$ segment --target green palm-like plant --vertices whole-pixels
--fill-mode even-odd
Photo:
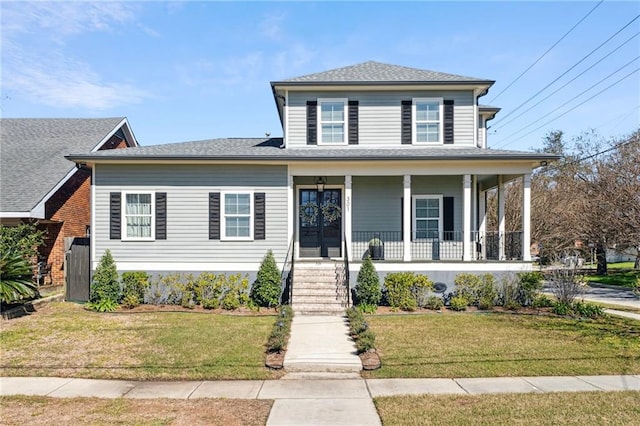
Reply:
[[[7,250],[0,256],[0,301],[4,303],[9,303],[18,301],[22,299],[34,297],[38,295],[38,291],[32,280],[32,268],[28,260],[12,250]]]

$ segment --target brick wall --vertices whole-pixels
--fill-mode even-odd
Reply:
[[[52,222],[42,223],[39,228],[46,230],[45,246],[40,249],[40,257],[51,266],[50,282],[55,285],[64,285],[64,266],[65,250],[64,241],[65,237],[84,237],[91,220],[90,208],[91,204],[91,171],[86,169],[80,169],[45,203],[45,217]],[[99,149],[117,149],[126,147],[126,141],[115,135]],[[48,277],[45,282],[49,284]]]

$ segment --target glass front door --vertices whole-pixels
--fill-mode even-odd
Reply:
[[[315,189],[299,189],[299,237],[300,257],[341,257],[342,224],[341,189],[326,189],[320,192]]]

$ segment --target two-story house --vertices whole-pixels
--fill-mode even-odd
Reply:
[[[283,138],[216,139],[68,156],[71,160],[94,168],[92,258],[94,268],[105,250],[110,248],[119,270],[174,271],[246,272],[253,276],[269,248],[285,268],[294,263],[293,286],[304,265],[346,265],[353,282],[363,257],[372,253],[379,273],[409,270],[428,274],[432,279],[451,285],[457,272],[495,272],[528,270],[531,266],[529,249],[530,179],[532,170],[554,157],[536,153],[487,149],[486,125],[500,109],[481,105],[478,100],[488,92],[494,81],[371,62],[270,83],[283,130]],[[505,233],[504,185],[513,179],[523,179],[522,231],[514,234]],[[499,191],[499,229],[487,230],[486,192],[497,187]]]

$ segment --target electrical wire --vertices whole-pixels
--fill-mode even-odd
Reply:
[[[519,137],[504,144],[498,145],[498,147],[502,148],[522,139],[523,138],[531,134],[545,126],[553,122],[586,103],[592,100],[596,97],[613,87],[640,70],[640,68],[636,68],[636,69],[620,79],[613,83],[594,95],[582,102],[569,109],[558,116],[550,120],[529,132]],[[509,136],[506,139],[518,133],[531,126],[536,124],[537,120],[536,121]],[[594,87],[604,80],[605,80],[613,74],[610,74],[609,76],[597,83],[593,86],[587,90],[587,91]],[[540,118],[544,118],[552,113],[550,113]],[[586,92],[586,91],[576,96],[577,97]],[[612,73],[614,74],[620,70],[620,69]],[[633,59],[635,60],[639,58]],[[572,100],[576,98],[574,97]],[[567,104],[565,103],[563,106]]]
[[[514,80],[506,87],[488,102],[491,103],[495,100],[512,86],[542,59],[554,48],[576,28],[580,24],[594,11],[605,1],[602,0],[597,4],[571,28],[557,41],[548,49],[526,69]]]
[[[638,32],[599,60],[563,85],[515,117],[503,124],[499,124],[502,122],[498,122],[497,127],[502,127],[506,126],[523,115],[530,111],[541,103],[548,99],[555,94],[600,63],[605,59],[620,49],[640,34],[640,32]],[[511,111],[502,118],[503,120],[528,102],[554,83],[581,62],[582,60],[568,70],[535,94],[526,101],[521,104],[515,109]],[[596,50],[602,46],[601,44]],[[594,49],[589,55],[595,51]],[[496,125],[494,125],[490,127],[496,127]]]

